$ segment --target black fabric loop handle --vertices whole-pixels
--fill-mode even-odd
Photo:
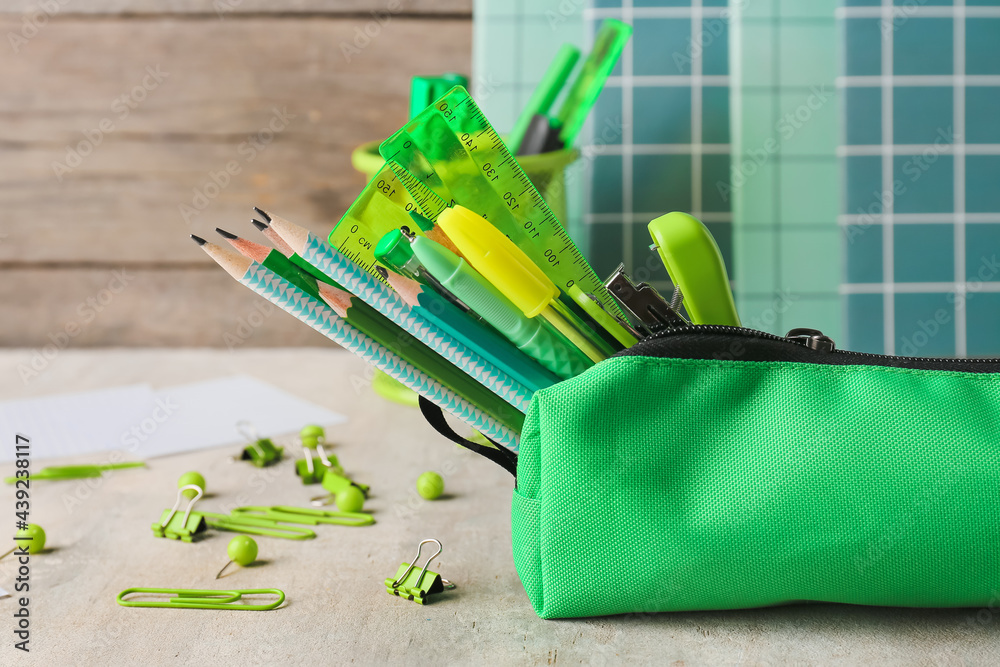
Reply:
[[[476,443],[464,438],[454,431],[448,423],[441,408],[423,397],[419,395],[419,406],[421,413],[434,430],[447,439],[478,454],[501,466],[516,478],[517,455],[508,449],[494,442],[496,449]]]

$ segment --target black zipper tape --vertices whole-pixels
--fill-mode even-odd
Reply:
[[[777,361],[832,365],[864,365],[929,370],[953,371],[975,373],[1000,373],[1000,359],[970,359],[895,356],[854,352],[836,349],[830,351],[813,349],[798,341],[747,328],[717,325],[690,325],[660,330],[614,356],[641,356],[670,358],[772,362]]]

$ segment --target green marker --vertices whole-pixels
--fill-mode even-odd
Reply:
[[[517,155],[529,126],[534,116],[539,114],[543,115],[547,113],[568,79],[580,55],[580,50],[569,44],[563,44],[546,71],[542,79],[536,87],[513,127],[506,142],[508,149],[512,154]]]
[[[594,364],[557,332],[549,329],[536,319],[529,318],[497,289],[477,272],[463,259],[434,242],[423,237],[412,237],[411,242],[414,253],[425,269],[445,287],[453,293],[524,352],[561,378],[569,378],[581,373]]]
[[[464,88],[468,88],[468,79],[463,75],[455,73],[447,73],[440,76],[433,77],[423,76],[415,76],[411,78],[411,85],[409,118],[413,118],[456,85],[460,85]]]
[[[602,25],[595,38],[593,49],[584,62],[581,70],[573,84],[556,117],[558,124],[562,128],[558,137],[564,146],[571,146],[575,140],[611,72],[614,68],[632,33],[632,27],[616,19],[608,19]]]

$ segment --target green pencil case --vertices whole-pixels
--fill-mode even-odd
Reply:
[[[784,338],[737,327],[690,326],[659,332],[580,375],[535,393],[522,431],[511,512],[514,562],[531,604],[542,619],[631,613],[749,608],[809,601],[912,607],[958,607],[991,605],[1000,586],[1000,361],[894,357],[836,351],[831,340],[812,330],[796,330]]]

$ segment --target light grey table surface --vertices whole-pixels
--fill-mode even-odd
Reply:
[[[509,515],[511,475],[438,437],[415,411],[390,405],[364,386],[365,364],[337,350],[109,350],[63,350],[39,376],[23,384],[16,367],[30,358],[29,350],[0,350],[0,400],[145,382],[161,387],[245,372],[350,417],[327,433],[344,468],[358,480],[372,485],[372,497],[366,506],[378,520],[371,528],[320,526],[317,539],[306,542],[259,538],[261,564],[215,582],[231,533],[214,533],[193,545],[152,537],[150,525],[174,500],[176,479],[188,469],[204,473],[211,496],[199,504],[207,511],[246,503],[303,505],[318,487],[302,487],[288,461],[266,472],[228,460],[233,447],[152,459],[147,470],[118,471],[99,481],[37,483],[32,490],[32,518],[47,529],[49,550],[31,561],[31,654],[13,649],[14,601],[0,599],[0,664],[161,664],[401,663],[412,664],[614,664],[626,662],[666,664],[866,664],[955,665],[1000,663],[1000,614],[986,610],[913,610],[814,605],[731,612],[641,615],[544,622],[535,616],[521,587],[511,559]],[[116,605],[117,592],[132,586],[198,588],[281,588],[288,594],[285,607],[269,612],[133,609]],[[425,607],[387,595],[383,583],[426,536],[442,540],[445,550],[433,568],[459,586]],[[447,499],[423,502],[414,490],[419,472],[446,469]],[[0,521],[13,520],[14,490],[0,489]],[[0,587],[13,588],[14,562],[0,561]]]

